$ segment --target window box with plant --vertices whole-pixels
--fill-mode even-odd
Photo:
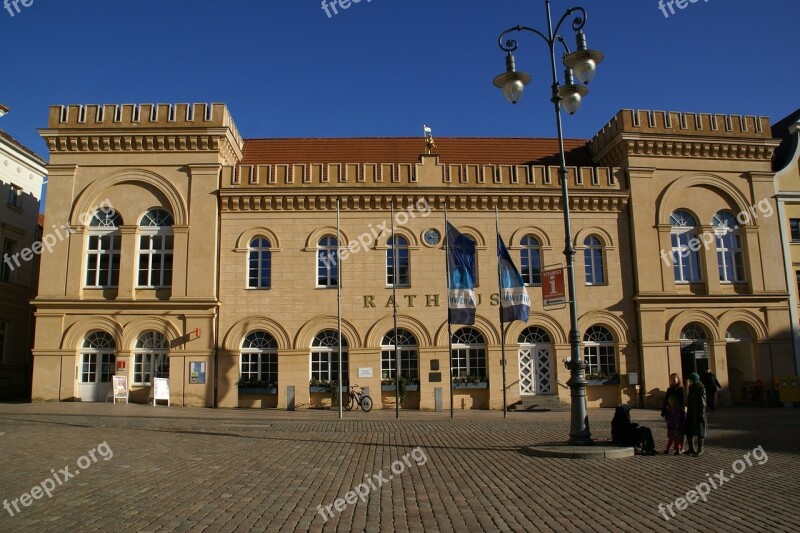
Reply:
[[[458,389],[488,389],[488,378],[484,376],[469,375],[467,376],[452,377],[453,384],[453,388]]]
[[[587,373],[585,377],[588,385],[620,385],[620,378],[618,374],[614,373],[607,373],[602,372],[598,373]]]
[[[270,383],[264,380],[246,380],[242,379],[237,384],[239,394],[277,394],[277,385],[274,383]]]
[[[336,389],[336,382],[332,381],[315,379],[311,379],[309,389],[310,393],[324,393],[333,394]],[[345,385],[340,387],[341,392],[347,392],[349,388]]]

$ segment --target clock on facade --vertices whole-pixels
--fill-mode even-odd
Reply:
[[[436,229],[432,228],[425,231],[424,236],[425,241],[428,245],[433,246],[439,243],[441,238],[441,233]]]

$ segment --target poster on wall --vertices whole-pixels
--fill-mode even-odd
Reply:
[[[169,407],[170,403],[169,378],[154,378],[153,383],[154,392],[153,397],[153,405],[156,405],[157,400],[166,400]]]
[[[122,375],[120,376],[114,375],[116,376],[112,376],[112,380],[113,396],[114,403],[116,403],[117,399],[124,399],[128,404],[128,387],[127,376]]]
[[[206,363],[199,361],[191,361],[190,364],[190,371],[189,384],[206,384]]]

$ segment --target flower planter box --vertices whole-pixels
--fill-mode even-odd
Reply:
[[[610,379],[592,380],[587,380],[587,385],[591,386],[608,385],[620,385],[620,378],[608,378]]]
[[[419,384],[410,384],[406,386],[406,392],[415,392],[419,391]],[[388,392],[395,391],[395,385],[389,385],[381,384],[381,391]]]
[[[238,390],[240,394],[277,394],[277,387],[266,387],[262,388],[239,388]]]
[[[453,385],[453,389],[488,389],[488,382],[480,382],[478,383],[458,383]]]

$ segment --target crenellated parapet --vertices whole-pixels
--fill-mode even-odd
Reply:
[[[734,115],[638,110],[625,109],[619,112],[590,142],[590,148],[595,162],[602,165],[619,166],[626,156],[740,159],[769,161],[777,145],[772,138],[768,117],[760,117],[748,115]]]
[[[51,154],[75,152],[162,152],[193,151],[220,152],[227,164],[236,164],[241,160],[244,146],[244,142],[225,104],[178,104],[96,104],[51,106],[47,128],[39,131],[47,143]]]

